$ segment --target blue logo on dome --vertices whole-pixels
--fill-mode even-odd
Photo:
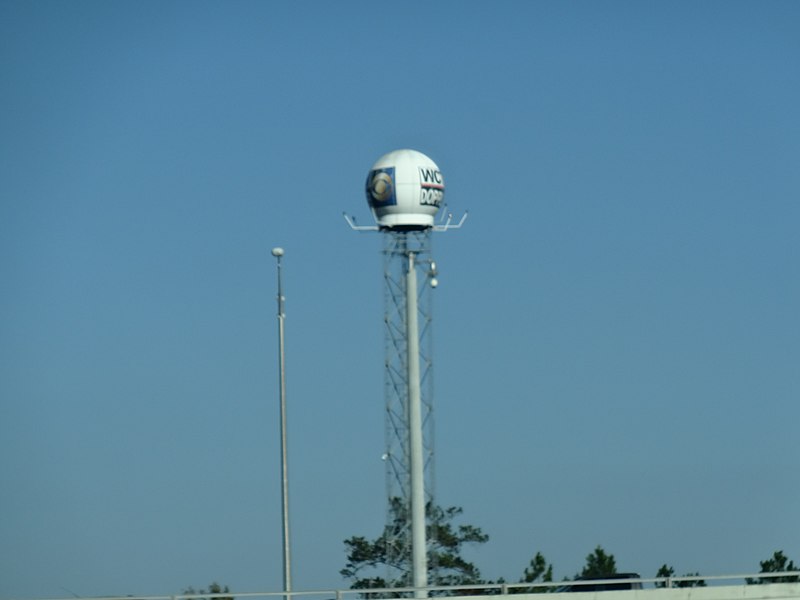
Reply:
[[[389,168],[375,169],[369,172],[366,183],[366,193],[369,204],[375,206],[397,205],[395,178],[395,167],[387,167]]]

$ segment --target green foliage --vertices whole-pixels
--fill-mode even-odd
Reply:
[[[800,571],[800,568],[784,554],[782,550],[774,552],[773,556],[769,559],[760,562],[760,573],[776,573]],[[746,578],[747,584],[762,584],[777,583],[796,582],[800,581],[800,576],[794,575],[787,576],[754,578]]]
[[[658,570],[656,574],[656,578],[670,578],[675,576],[675,572],[673,567],[669,566],[665,562]],[[667,582],[656,582],[655,586],[658,588],[663,588],[667,587]]]
[[[537,552],[525,569],[522,577],[519,583],[547,583],[553,581],[553,566],[547,562],[544,556],[541,552]],[[541,587],[533,586],[526,588],[512,588],[510,593],[540,593],[554,590],[550,587]]]
[[[582,571],[579,576],[583,578],[601,578],[607,576],[612,575],[617,573],[615,559],[612,554],[607,554],[599,544],[593,552],[586,557],[586,563]]]
[[[535,556],[531,560],[529,566],[524,570],[522,582],[528,583],[537,581],[546,582],[553,582],[553,569],[552,564],[548,564],[545,558],[541,552],[537,552]]]
[[[207,590],[202,589],[196,590],[191,586],[183,591],[181,595],[194,596],[198,600],[208,600],[205,598],[200,598],[206,594],[226,594],[230,592],[228,585],[222,586],[215,581],[210,584]],[[215,596],[215,600],[234,600],[233,596]]]
[[[412,587],[410,544],[410,511],[400,498],[393,498],[390,504],[390,518],[381,535],[372,541],[362,536],[354,536],[344,541],[348,561],[340,573],[346,579],[351,581],[351,589],[365,590],[383,588]],[[426,507],[428,551],[428,581],[430,586],[461,586],[505,583],[502,578],[495,582],[483,580],[477,566],[461,557],[466,544],[483,544],[490,538],[478,527],[454,523],[464,513],[460,507],[444,508],[430,504]],[[540,551],[530,561],[518,583],[531,585],[510,588],[512,594],[549,592],[556,591],[555,587],[535,585],[554,582],[553,567]],[[601,579],[618,574],[615,556],[599,545],[585,558],[585,565],[574,579]],[[779,550],[769,560],[761,562],[762,573],[794,571],[799,569]],[[697,572],[688,572],[681,576],[697,579],[669,582],[673,588],[705,587],[706,583]],[[791,582],[800,580],[796,574],[772,578],[748,579],[748,583]],[[655,575],[659,578],[675,578],[675,569],[664,563]],[[470,595],[493,594],[498,590],[469,590]],[[364,594],[365,598],[389,597],[393,594]],[[667,587],[667,582],[656,582],[656,588]],[[430,595],[443,595],[442,591]]]
[[[467,544],[482,544],[488,541],[489,537],[479,528],[469,525],[462,525],[454,526],[453,520],[462,514],[464,510],[459,507],[450,507],[446,509],[431,505],[428,510],[428,536],[433,542],[429,551],[429,560],[433,571],[431,581],[435,581],[435,585],[459,585],[484,583],[477,567],[473,564],[463,559],[461,555],[463,547]]]
[[[410,517],[408,508],[400,498],[393,498],[390,504],[390,518],[381,536],[372,541],[360,536],[354,536],[344,541],[347,557],[347,563],[340,573],[344,578],[352,581],[351,589],[368,589],[412,586],[410,546]],[[430,586],[471,585],[484,584],[479,569],[460,555],[466,544],[483,544],[490,538],[478,528],[470,525],[457,525],[453,522],[464,512],[460,507],[443,508],[430,504],[426,507],[428,550],[428,581]],[[384,577],[377,573],[378,569],[388,574],[393,571],[400,574],[394,578]]]
[[[701,579],[693,580],[671,582],[671,587],[679,588],[700,587],[706,587],[705,581]],[[675,572],[673,567],[672,567],[665,564],[661,566],[656,574],[656,577],[661,578],[670,578],[675,577]],[[681,577],[699,577],[700,573],[686,573]],[[656,582],[656,588],[663,588],[667,587],[667,582]]]

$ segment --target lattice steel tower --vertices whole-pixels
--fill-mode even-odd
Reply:
[[[432,289],[437,285],[436,266],[431,256],[431,232],[461,227],[467,214],[456,224],[451,223],[451,216],[436,225],[435,218],[443,203],[444,181],[440,170],[430,158],[414,150],[396,150],[380,158],[370,170],[366,184],[367,200],[377,223],[373,226],[356,226],[353,220],[344,215],[353,229],[363,231],[383,232],[385,374],[384,379],[386,441],[387,528],[390,557],[400,572],[391,576],[421,589],[427,585],[426,506],[433,503],[434,476],[433,453],[433,433]]]

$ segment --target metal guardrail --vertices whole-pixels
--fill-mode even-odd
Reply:
[[[254,598],[273,598],[280,597],[286,600],[346,600],[359,597],[374,598],[404,598],[413,597],[416,591],[424,590],[431,596],[509,595],[527,593],[532,591],[556,593],[555,590],[566,585],[573,587],[584,585],[641,583],[644,590],[680,588],[683,582],[690,584],[702,581],[709,585],[739,582],[745,583],[749,580],[776,580],[783,582],[794,580],[800,583],[800,571],[742,574],[736,575],[703,575],[630,579],[584,580],[566,580],[555,582],[501,583],[449,586],[430,586],[423,588],[406,587],[399,588],[340,589],[299,591],[202,593],[147,596],[101,596],[88,598],[85,600],[240,600]],[[76,600],[72,598],[51,598],[45,600]],[[607,590],[611,591],[637,591],[635,590]]]
[[[571,587],[594,586],[601,584],[611,585],[642,583],[642,589],[673,589],[683,587],[680,583],[695,584],[702,581],[707,585],[723,585],[727,582],[734,584],[739,582],[745,583],[749,580],[784,580],[797,577],[800,582],[800,571],[788,572],[706,576],[699,575],[646,578],[637,578],[594,580],[565,580],[553,582],[539,582],[499,583],[476,585],[446,586],[430,586],[423,589],[437,596],[498,595],[510,595],[534,592],[553,593],[567,585]],[[397,598],[412,597],[417,588],[409,587],[408,588],[358,589],[338,590],[335,594],[335,600],[345,600],[355,594],[368,598],[381,598],[392,597]],[[633,590],[602,590],[606,591],[635,591]]]

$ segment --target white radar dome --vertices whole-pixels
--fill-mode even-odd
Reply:
[[[377,160],[369,172],[366,183],[366,194],[367,200],[379,227],[391,229],[424,229],[433,227],[435,216],[443,201],[445,188],[442,174],[438,167],[429,157],[415,150],[402,149],[390,152]]]

